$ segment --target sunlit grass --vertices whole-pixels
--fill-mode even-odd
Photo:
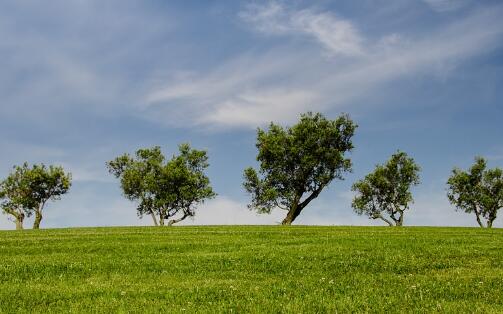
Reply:
[[[206,312],[375,312],[503,312],[503,229],[487,230],[471,228],[306,227],[258,226],[221,226],[217,227],[173,227],[156,228],[138,227],[65,229],[15,232],[9,231],[0,232],[0,311],[5,312]]]

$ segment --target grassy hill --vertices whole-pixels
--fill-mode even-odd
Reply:
[[[0,231],[0,312],[159,312],[347,312],[351,311],[394,312],[503,312],[503,229],[485,230],[470,228],[304,227],[260,226],[221,226],[217,227],[177,227],[165,228],[135,227],[64,229],[16,232]]]

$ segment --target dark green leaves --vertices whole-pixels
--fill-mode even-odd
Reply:
[[[30,166],[26,162],[21,166],[15,166],[13,172],[4,180],[0,184],[0,197],[2,200],[1,206],[4,212],[8,213],[14,216],[22,216],[22,214],[29,216],[36,212],[39,217],[38,223],[34,227],[38,228],[38,224],[40,223],[42,210],[47,201],[52,200],[59,200],[62,195],[68,192],[71,185],[71,175],[64,172],[62,167],[52,165],[48,167],[43,164]]]
[[[284,128],[271,122],[268,130],[258,129],[257,136],[258,160],[260,164],[259,173],[251,168],[246,169],[244,175],[244,187],[252,196],[252,201],[248,208],[255,209],[261,213],[269,213],[275,206],[291,211],[294,207],[297,212],[292,220],[285,223],[291,223],[304,207],[314,198],[335,178],[342,179],[343,173],[351,170],[351,160],[344,155],[353,148],[352,139],[356,126],[347,115],[343,115],[334,120],[327,119],[319,113],[308,113],[302,115],[300,120],[295,126]]]
[[[183,219],[195,214],[194,210],[196,205],[204,202],[204,200],[215,196],[208,178],[204,173],[209,164],[206,152],[193,149],[187,144],[181,144],[179,148],[180,155],[172,157],[169,161],[165,162],[165,158],[158,146],[151,148],[138,150],[133,158],[126,154],[107,163],[109,171],[121,181],[121,187],[125,196],[129,199],[138,202],[137,210],[140,217],[146,214],[152,215],[155,224],[157,224],[156,215],[161,225],[164,225],[164,220],[172,217],[181,212]]]
[[[503,173],[500,168],[486,169],[487,163],[482,157],[476,157],[474,164],[467,172],[457,168],[453,169],[451,177],[447,180],[448,188],[448,197],[451,203],[461,210],[463,210],[467,213],[475,213],[478,224],[483,227],[481,218],[487,219],[487,227],[491,227],[494,220],[496,219],[497,211],[503,207]]]
[[[408,208],[408,204],[413,201],[412,195],[410,191],[410,186],[419,184],[419,175],[420,167],[406,153],[398,151],[397,153],[392,155],[390,159],[383,165],[377,165],[374,171],[361,180],[352,185],[352,190],[358,192],[353,200],[352,205],[356,213],[360,215],[364,214],[373,219],[381,219],[391,225],[391,221],[382,214],[387,213],[392,221],[397,225],[402,225],[403,221],[403,212]]]

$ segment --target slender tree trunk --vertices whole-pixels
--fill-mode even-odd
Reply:
[[[287,215],[282,222],[282,225],[291,225],[292,223],[297,217],[300,213],[302,209],[297,202],[294,202],[287,214]]]
[[[181,221],[188,217],[187,213],[186,215],[185,213],[181,218],[177,219],[173,219],[168,222],[168,226],[172,226],[172,225]]]
[[[403,226],[403,218],[404,214],[403,211],[400,211],[399,213],[400,215],[398,220],[396,224],[396,226]]]
[[[42,212],[40,211],[36,211],[35,214],[35,218],[33,226],[33,229],[38,229],[40,228],[40,224],[42,219]]]
[[[25,216],[24,212],[20,209],[21,210],[17,210],[13,208],[7,208],[9,207],[3,209],[8,214],[12,215],[14,217],[16,226],[16,230],[23,230],[23,223]]]
[[[477,210],[476,207],[474,211],[476,215],[477,224],[478,223],[481,228],[484,228],[484,226],[480,218],[480,214]]]
[[[23,224],[24,218],[24,214],[20,214],[14,218],[16,218],[16,230],[23,230]]]
[[[387,223],[390,227],[394,225],[393,224],[392,222],[381,215],[378,215],[372,218],[376,219],[380,219]]]
[[[321,185],[313,192],[302,202],[300,202],[301,198],[304,193],[303,191],[299,191],[296,193],[298,193],[295,197],[291,207],[287,215],[282,222],[282,225],[291,225],[294,220],[298,217],[303,209],[314,199],[319,195],[325,186],[325,184]]]
[[[496,218],[496,216],[497,208],[496,208],[492,210],[492,214],[490,214],[488,219],[487,222],[487,228],[492,228],[493,223]]]
[[[496,215],[491,215],[487,221],[487,228],[492,228],[493,223],[496,218]]]
[[[397,207],[394,207],[391,212],[390,216],[393,221],[395,222],[395,226],[402,226],[403,224],[403,215],[404,211]],[[399,216],[397,219],[395,216],[398,212]]]
[[[155,226],[159,226],[158,221],[157,223],[157,219],[153,211],[151,209],[150,213],[153,220]]]

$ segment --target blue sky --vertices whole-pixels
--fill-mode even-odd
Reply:
[[[352,195],[349,187],[398,149],[406,151],[422,166],[421,185],[414,189],[415,202],[404,220],[408,225],[447,225],[476,226],[474,217],[454,210],[447,200],[445,183],[453,166],[468,167],[476,154],[488,157],[490,167],[503,167],[503,18],[503,6],[500,1],[441,0],[283,1],[130,1],[67,0],[54,1],[7,0],[0,3],[0,177],[6,177],[14,164],[42,162],[63,165],[74,175],[72,190],[61,201],[47,205],[42,227],[125,225],[151,225],[148,217],[138,220],[133,204],[122,198],[117,181],[106,171],[105,162],[124,152],[134,152],[137,148],[158,145],[169,155],[175,153],[178,143],[190,142],[194,147],[208,149],[211,165],[208,173],[218,197],[199,208],[196,217],[184,224],[277,224],[285,213],[279,210],[270,215],[258,215],[246,209],[248,198],[241,186],[243,168],[256,164],[255,129],[272,121],[285,124],[294,123],[301,112],[319,111],[332,118],[343,112],[348,113],[359,125],[354,141],[354,171],[343,181],[335,181],[296,220],[300,224],[382,225],[378,222],[354,214],[350,206]],[[0,219],[0,229],[11,229],[15,226],[4,214]],[[503,227],[503,219],[499,217],[494,226]]]

